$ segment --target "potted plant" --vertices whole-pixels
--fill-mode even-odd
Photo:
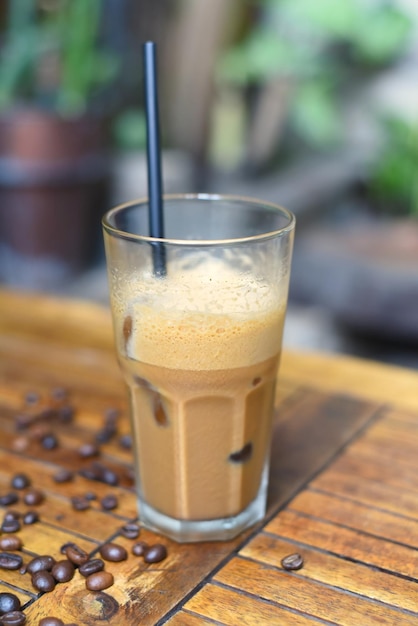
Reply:
[[[55,288],[85,265],[97,246],[94,231],[98,230],[100,210],[105,209],[104,198],[109,171],[106,153],[106,132],[107,112],[103,104],[107,90],[113,85],[117,75],[118,57],[101,35],[103,11],[107,3],[100,0],[8,0],[0,47],[0,280],[18,286],[41,288]]]

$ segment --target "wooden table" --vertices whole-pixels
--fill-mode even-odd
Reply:
[[[166,623],[171,626],[280,624],[287,625],[343,624],[357,626],[418,624],[418,372],[344,357],[286,352],[283,356],[278,394],[278,410],[274,429],[269,508],[265,522],[231,542],[179,545],[142,529],[140,538],[151,544],[161,540],[168,548],[168,558],[154,566],[133,555],[119,563],[107,563],[106,568],[114,574],[115,584],[103,592],[89,592],[79,571],[70,582],[58,584],[52,592],[37,596],[28,574],[0,569],[0,591],[15,591],[23,602],[28,626],[37,625],[40,618],[51,614],[84,626],[103,622],[117,626]],[[109,311],[89,303],[63,301],[2,291],[0,295],[0,496],[9,492],[12,474],[25,471],[45,494],[45,501],[37,507],[41,520],[33,526],[23,526],[19,532],[25,564],[33,555],[50,554],[60,559],[60,547],[70,540],[93,554],[109,538],[131,549],[132,540],[119,536],[121,525],[136,517],[136,502],[132,487],[131,452],[120,446],[118,436],[129,432],[125,389],[114,355]],[[77,476],[71,483],[57,484],[52,477],[58,468],[80,469],[92,460],[80,458],[79,447],[82,441],[93,441],[109,407],[121,410],[117,438],[102,445],[99,460],[114,469],[121,480],[117,487]],[[47,397],[55,387],[66,387],[76,413],[72,422],[48,419],[16,432],[16,420],[28,391],[36,391]],[[281,567],[282,557],[297,552],[304,556],[304,568],[292,573]],[[93,491],[97,496],[87,511],[74,511],[70,497]],[[45,450],[39,441],[45,429],[56,434],[59,445],[55,449]],[[110,493],[118,495],[118,507],[108,512],[101,509],[100,498]],[[21,498],[13,509],[28,510]]]

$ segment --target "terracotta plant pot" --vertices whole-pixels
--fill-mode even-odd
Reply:
[[[75,120],[64,120],[50,114],[36,110],[22,109],[0,117],[0,281],[19,287],[55,288],[88,265],[97,249],[100,233],[100,215],[105,209],[105,195],[109,174],[109,163],[105,150],[104,131],[101,122],[94,118],[85,116]]]

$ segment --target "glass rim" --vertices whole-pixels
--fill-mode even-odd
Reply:
[[[181,193],[177,194],[163,194],[163,201],[179,200],[222,201],[249,203],[256,206],[270,208],[281,212],[289,222],[282,227],[274,230],[270,230],[260,234],[243,237],[218,239],[190,239],[158,238],[147,235],[134,234],[111,225],[110,220],[114,215],[132,207],[148,205],[149,200],[147,196],[120,204],[107,211],[102,218],[102,226],[109,235],[122,239],[147,243],[161,243],[182,246],[218,246],[261,241],[285,235],[293,231],[296,223],[296,217],[291,211],[275,203],[251,197],[225,194],[199,193]]]

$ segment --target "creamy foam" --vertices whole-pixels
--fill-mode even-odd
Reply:
[[[131,333],[126,345],[127,354],[130,358],[150,364],[173,368],[200,370],[214,370],[247,366],[263,361],[276,355],[280,348],[285,307],[285,298],[279,299],[276,289],[271,288],[266,282],[233,270],[220,261],[212,261],[187,270],[187,282],[183,271],[170,271],[169,275],[162,279],[147,273],[132,276],[129,282],[129,293],[125,293],[123,300],[127,304],[121,312],[121,325],[128,315],[132,321]]]

